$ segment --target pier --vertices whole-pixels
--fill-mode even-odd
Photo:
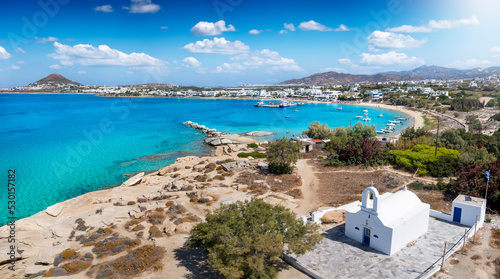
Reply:
[[[203,125],[190,121],[185,121],[187,122],[183,122],[183,124],[198,130],[205,134],[209,137],[220,137],[222,134],[222,132],[220,132],[215,129],[209,128]]]

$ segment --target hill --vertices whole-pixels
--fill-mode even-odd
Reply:
[[[279,85],[301,84],[310,85],[333,84],[356,83],[362,82],[377,83],[377,82],[414,80],[429,79],[463,79],[488,76],[494,74],[500,75],[500,67],[476,68],[465,70],[435,66],[427,66],[425,65],[414,69],[406,71],[394,71],[369,75],[358,75],[343,73],[331,72],[317,73],[310,76],[298,79],[293,79],[281,82]]]
[[[37,81],[31,84],[43,85],[58,84],[72,85],[81,86],[81,84],[68,79],[63,76],[56,73],[53,73],[48,76]]]
[[[368,82],[373,83],[380,82],[393,81],[414,80],[418,80],[422,79],[418,76],[412,75],[388,74],[389,73],[381,73],[373,75],[358,75],[343,73],[339,73],[331,71],[331,72],[313,74],[313,75],[303,78],[297,79],[293,79],[289,80],[279,83],[280,85],[301,84],[313,85],[328,84],[342,84],[351,83]]]

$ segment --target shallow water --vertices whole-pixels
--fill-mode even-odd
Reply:
[[[181,123],[189,120],[226,133],[241,133],[258,130],[273,131],[274,135],[260,139],[273,139],[300,134],[313,121],[325,122],[332,128],[340,126],[346,127],[357,122],[356,115],[362,115],[365,107],[333,104],[311,104],[282,109],[272,108],[257,108],[252,105],[257,101],[248,100],[145,98],[107,98],[85,95],[43,94],[0,94],[0,169],[6,182],[8,169],[16,169],[16,217],[23,218],[40,211],[53,204],[85,193],[117,185],[129,178],[123,174],[156,170],[174,162],[176,158],[188,155],[200,155],[208,152],[209,148],[203,145],[203,134]],[[370,123],[380,130],[390,120],[401,113],[373,107],[366,107],[369,111]],[[1,187],[0,194],[4,210],[0,210],[0,225],[7,221],[7,187]],[[398,127],[398,131],[411,124],[411,120]],[[377,117],[381,112],[384,117]]]

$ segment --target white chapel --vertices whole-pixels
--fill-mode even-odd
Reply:
[[[405,188],[395,193],[386,193],[379,195],[378,190],[374,187],[373,183],[362,192],[362,205],[346,210],[345,234],[349,237],[381,252],[390,255],[398,251],[409,243],[426,233],[428,229],[430,205],[422,202],[414,193]]]

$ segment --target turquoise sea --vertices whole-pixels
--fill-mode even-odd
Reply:
[[[380,129],[399,112],[371,107],[329,104],[311,104],[282,109],[253,107],[255,100],[143,98],[109,98],[86,95],[40,94],[0,94],[0,178],[7,184],[9,169],[16,169],[16,218],[23,218],[40,211],[51,205],[88,192],[107,188],[120,184],[128,178],[124,174],[156,170],[174,162],[176,158],[187,155],[199,155],[207,153],[210,149],[203,144],[203,134],[181,123],[188,120],[193,121],[226,133],[243,133],[260,129],[275,132],[275,135],[260,139],[273,139],[300,134],[313,121],[327,123],[331,128],[356,124],[356,115],[363,115],[363,109],[369,109],[370,123]],[[7,186],[0,189],[0,224],[5,224],[9,215],[7,208]],[[399,131],[412,124],[411,120],[397,127]],[[147,157],[160,154],[154,158]]]

